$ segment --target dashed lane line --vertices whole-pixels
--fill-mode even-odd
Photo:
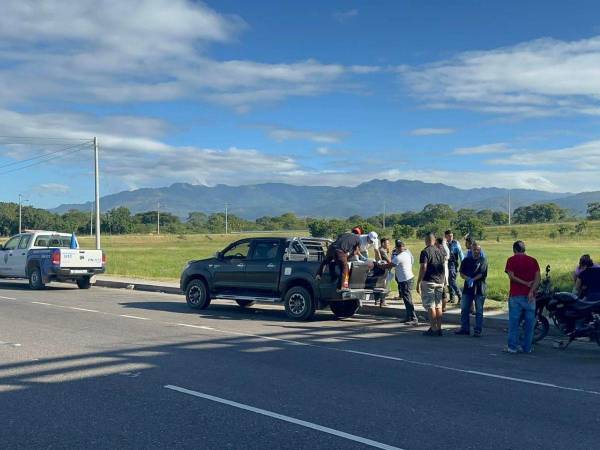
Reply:
[[[199,329],[219,333],[233,335],[250,337],[270,341],[275,341],[300,346],[311,347],[367,357],[395,361],[416,366],[427,367],[489,378],[514,382],[567,391],[577,392],[600,396],[600,391],[589,390],[565,386],[522,378],[512,377],[477,370],[465,369],[403,358],[394,356],[326,346],[298,341],[229,330],[222,330],[212,327],[174,322],[158,321],[144,317],[90,310],[78,307],[67,306],[35,301],[31,301],[31,303],[59,308],[95,312],[105,315],[142,320],[156,323],[164,325],[177,326]]]
[[[16,298],[1,296],[0,295],[0,299],[9,300],[16,300]]]
[[[387,450],[403,450],[400,448],[369,439],[306,421],[270,411],[244,404],[222,398],[199,392],[172,385],[166,385],[165,388],[182,393],[207,400],[226,405],[272,418],[304,427],[332,435],[345,439],[356,442],[376,448]]]

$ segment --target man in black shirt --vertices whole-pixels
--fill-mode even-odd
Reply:
[[[595,300],[600,298],[600,267],[593,264],[593,262],[590,257],[588,264],[581,271],[577,277],[576,288],[580,298],[592,299]]]
[[[426,236],[425,241],[426,246],[421,252],[419,260],[420,264],[420,269],[416,289],[421,296],[423,306],[428,312],[431,326],[424,334],[428,336],[442,336],[441,324],[442,320],[442,300],[445,282],[445,252],[435,246],[435,235],[431,233]]]
[[[470,307],[473,302],[475,305],[475,314],[476,318],[473,336],[480,337],[482,332],[483,318],[483,309],[486,293],[486,281],[488,269],[488,265],[487,261],[482,255],[481,247],[477,242],[473,241],[471,245],[471,251],[462,262],[460,268],[460,275],[465,280],[461,300],[461,328],[454,334],[465,335],[470,335]]]
[[[349,289],[349,274],[348,257],[358,253],[360,245],[360,237],[352,233],[344,233],[328,247],[327,253],[321,263],[317,272],[317,279],[321,279],[325,265],[329,265],[329,271],[332,281],[337,278],[335,269],[337,265],[340,269],[342,276],[340,286],[343,289]]]

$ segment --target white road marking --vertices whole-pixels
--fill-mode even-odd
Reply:
[[[0,296],[0,299],[9,300],[16,300],[16,298],[7,297],[3,296]]]
[[[342,438],[377,448],[388,450],[402,450],[401,448],[389,445],[334,429],[288,416],[262,409],[214,396],[172,385],[166,385],[165,388],[193,396],[252,412],[290,423],[333,435]]]
[[[0,345],[4,345],[14,347],[21,347],[21,344],[19,343],[14,343],[2,341],[0,341]]]
[[[298,341],[235,331],[217,329],[212,327],[181,323],[175,323],[160,321],[156,321],[156,323],[208,330],[219,333],[257,338],[270,341],[276,341],[301,346],[306,346],[328,350],[376,358],[396,361],[418,366],[428,367],[496,379],[504,380],[554,389],[578,392],[596,395],[600,395],[600,391],[593,391],[580,388],[576,388],[522,378],[518,378],[480,371],[447,366],[386,355],[340,348],[330,347]],[[98,312],[102,314],[148,321],[152,321],[152,319],[136,316],[104,312],[92,310],[87,310],[91,312]],[[34,301],[30,303],[68,309],[84,309],[79,308]]]
[[[136,316],[123,314],[118,314],[119,317],[130,318],[130,319],[145,320],[151,320],[151,319],[143,317]]]
[[[97,310],[89,309],[78,307],[70,307],[70,309],[81,311],[97,313],[99,313],[99,311]]]

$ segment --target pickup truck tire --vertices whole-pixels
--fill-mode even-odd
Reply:
[[[316,309],[316,306],[311,294],[308,290],[300,286],[289,288],[284,297],[284,303],[286,314],[292,319],[302,321],[308,321],[313,317]]]
[[[91,288],[91,284],[90,277],[83,277],[85,278],[77,279],[76,282],[77,286],[81,289],[89,289]]]
[[[189,307],[193,309],[204,309],[209,306],[211,301],[206,284],[202,280],[198,279],[194,279],[188,283],[185,293],[186,297],[186,301]]]
[[[330,308],[334,315],[339,318],[345,318],[350,317],[354,315],[358,309],[360,305],[358,300],[350,300],[346,301],[338,301],[330,303]]]
[[[255,301],[249,300],[236,300],[236,301],[241,308],[247,308],[253,306],[255,303]]]
[[[45,285],[42,278],[41,271],[39,267],[34,267],[30,269],[29,274],[29,285],[31,289],[35,290],[39,290],[44,289]]]

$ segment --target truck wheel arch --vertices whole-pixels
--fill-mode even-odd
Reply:
[[[297,278],[288,281],[285,286],[285,287],[282,291],[282,302],[289,290],[295,287],[303,287],[309,292],[313,299],[313,301],[317,301],[315,294],[315,290],[312,284],[308,280],[301,278]]]
[[[193,281],[194,280],[198,280],[202,281],[205,285],[207,289],[208,292],[210,292],[210,286],[208,282],[207,277],[202,274],[194,274],[192,275],[191,275],[187,278],[183,287],[183,291],[185,292],[189,283]]]

